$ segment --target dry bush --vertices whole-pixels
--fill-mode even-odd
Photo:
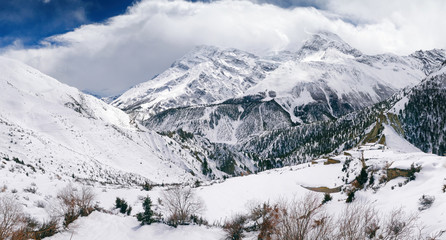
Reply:
[[[276,229],[276,235],[277,239],[286,240],[293,240],[300,239],[298,240],[311,239],[332,239],[331,235],[333,226],[332,219],[324,210],[320,200],[315,193],[309,193],[299,200],[295,199],[289,203],[283,204],[282,205],[279,212],[279,217],[280,221]]]
[[[425,210],[431,207],[435,200],[435,197],[433,196],[426,195],[422,195],[422,196],[419,200],[420,207],[418,209],[421,211]]]
[[[297,240],[330,239],[344,240],[371,239],[394,240],[416,239],[420,240],[424,239],[429,240],[440,239],[446,230],[433,233],[429,236],[425,234],[418,224],[416,214],[407,214],[401,209],[397,209],[385,214],[376,210],[370,203],[364,202],[348,203],[342,213],[336,216],[328,214],[321,203],[320,199],[315,193],[309,193],[301,199],[295,199],[292,201],[272,205],[267,203],[250,208],[250,215],[239,215],[224,224],[223,228],[226,233],[226,239],[242,239],[245,232],[258,232],[257,240]]]
[[[280,211],[278,204],[271,205],[268,203],[263,203],[262,205],[258,205],[251,208],[250,213],[250,217],[253,222],[254,220],[254,225],[251,230],[259,230],[258,239],[265,240],[272,240],[276,230],[279,223]]]
[[[345,240],[366,239],[372,239],[377,236],[377,232],[381,227],[380,219],[376,210],[368,204],[360,203],[352,203],[348,204],[337,220],[338,228],[338,233],[337,238]]]
[[[57,207],[56,212],[58,212],[60,217],[63,217],[63,227],[66,228],[74,221],[80,216],[88,216],[94,209],[94,205],[95,195],[92,189],[87,187],[83,186],[80,191],[74,187],[70,183],[58,193],[57,196],[59,203]]]
[[[12,233],[10,239],[13,240],[26,240],[30,239],[39,240],[48,237],[52,236],[57,233],[59,229],[57,220],[53,219],[47,222],[44,222],[41,224],[33,218],[29,217],[24,217],[23,223],[20,228],[19,228]]]
[[[382,239],[415,239],[416,234],[414,230],[416,229],[418,216],[415,214],[407,214],[400,208],[392,211],[386,216],[383,224],[382,231],[379,236]]]
[[[181,188],[180,186],[176,186],[169,189],[162,193],[163,202],[166,208],[169,213],[168,219],[168,223],[175,226],[178,225],[183,225],[189,223],[191,215],[197,215],[201,213],[204,209],[204,204],[202,200],[196,196],[192,189],[188,187]]]
[[[32,232],[28,235],[33,239],[35,239],[37,240],[52,236],[58,232],[59,231],[58,222],[57,220],[53,219],[52,220],[45,222],[44,222],[40,225],[38,229]]]
[[[358,202],[347,206],[343,212],[338,218],[337,221],[339,225],[337,231],[337,239],[347,240],[362,239],[420,239],[415,234],[417,215],[408,215],[401,209],[397,209],[392,211],[386,215],[381,214],[368,203],[362,203]]]
[[[95,202],[96,196],[92,188],[90,187],[83,186],[78,194],[78,205],[80,209],[80,212],[81,216],[88,216],[94,209]]]
[[[244,238],[245,237],[244,232],[244,226],[247,220],[246,216],[242,215],[236,215],[232,220],[224,222],[223,229],[226,233],[226,235],[225,239],[228,240],[240,240]]]
[[[0,239],[7,239],[11,238],[14,232],[22,228],[24,224],[23,212],[21,206],[16,202],[12,196],[1,196],[0,199]]]

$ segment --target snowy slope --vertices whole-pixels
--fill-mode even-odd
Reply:
[[[12,60],[0,58],[0,87],[2,91],[0,99],[0,156],[11,159],[15,157],[38,168],[40,167],[47,172],[96,181],[130,183],[135,183],[150,180],[158,183],[167,182],[182,182],[195,178],[189,172],[196,172],[200,178],[200,165],[188,152],[181,150],[180,146],[169,140],[132,122],[127,114],[116,108],[111,106],[96,98],[82,93],[76,89],[63,84],[27,66]]]
[[[444,103],[446,100],[446,66],[443,64],[441,68],[431,74],[418,85],[401,93],[401,98],[390,111],[398,116],[402,131],[404,131],[405,138],[425,152],[431,152],[440,155],[446,154],[446,138],[445,134],[446,130],[446,107]]]
[[[348,151],[344,154],[331,157],[340,163],[325,165],[326,159],[315,160],[313,164],[309,163],[267,171],[258,174],[232,178],[223,182],[207,184],[194,190],[204,201],[206,208],[202,215],[211,223],[222,223],[237,214],[246,214],[250,206],[266,202],[273,203],[286,201],[295,198],[300,198],[311,191],[308,187],[348,188],[349,183],[359,174],[362,164],[360,159],[365,158],[365,164],[374,170],[369,172],[369,177],[373,174],[377,180],[373,186],[357,191],[354,203],[363,204],[370,204],[384,214],[401,207],[407,214],[418,214],[418,221],[425,234],[437,232],[445,229],[446,223],[446,196],[442,189],[445,182],[444,177],[446,173],[446,158],[420,152],[413,153],[396,151],[392,148],[377,144],[369,144]],[[78,220],[76,230],[59,234],[50,239],[64,239],[72,235],[76,239],[119,239],[144,239],[148,238],[167,239],[175,239],[182,234],[184,239],[222,239],[225,233],[217,227],[182,226],[177,229],[158,224],[140,227],[133,217],[112,215],[101,213],[95,213],[88,217]],[[133,207],[135,212],[141,211],[141,196],[149,195],[153,199],[157,199],[165,188],[157,188],[152,191],[143,193],[134,189],[109,189],[97,193],[101,204],[107,209],[112,208],[114,196],[124,196]],[[399,177],[386,182],[377,183],[379,179],[384,176],[387,168],[409,169],[412,163],[421,166],[421,171],[417,173],[414,181],[406,182],[406,178]],[[342,192],[332,193],[333,200],[326,204],[325,208],[330,214],[337,215],[349,205],[345,203],[346,193]],[[419,204],[419,198],[424,195],[434,196],[436,200],[430,208],[422,211],[418,210]],[[255,234],[248,235],[248,239],[257,239]],[[402,148],[407,149],[411,147],[406,142]],[[342,170],[348,160],[347,172]],[[324,193],[316,193],[321,198]]]

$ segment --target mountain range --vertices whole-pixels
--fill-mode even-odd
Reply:
[[[446,51],[439,49],[416,52],[407,56],[390,54],[368,55],[354,48],[332,33],[322,32],[313,36],[296,52],[284,51],[268,56],[259,56],[236,49],[222,49],[211,46],[199,46],[175,62],[166,71],[118,96],[101,99],[82,92],[15,60],[0,57],[0,210],[9,199],[22,209],[29,233],[49,232],[50,239],[124,239],[220,239],[229,237],[226,229],[233,216],[247,217],[247,208],[252,212],[260,206],[279,206],[288,200],[296,207],[296,196],[311,196],[325,217],[345,221],[344,215],[351,209],[356,213],[372,211],[375,218],[363,224],[374,227],[376,233],[386,232],[385,224],[392,225],[391,234],[398,235],[401,226],[409,227],[406,237],[396,237],[388,239],[413,239],[419,230],[419,239],[440,239],[445,232],[445,192],[446,110]],[[192,225],[170,227],[172,215],[166,197],[172,189],[190,189],[190,198],[207,206],[199,216],[194,213],[186,223]],[[72,195],[91,193],[96,201],[90,216],[76,215],[75,223],[67,227],[67,218],[72,212],[61,212],[63,194],[67,192]],[[258,220],[245,222],[240,231],[250,239],[258,239]],[[154,223],[142,227],[138,221],[149,196]],[[333,234],[342,232],[342,223],[333,222]],[[118,202],[129,207],[125,212],[116,208]],[[334,199],[320,203],[322,194]],[[38,230],[54,224],[54,229]],[[413,225],[417,219],[426,225]],[[383,238],[368,234],[368,239]],[[365,228],[352,232],[362,233]],[[367,239],[363,236],[351,239]],[[0,211],[0,219],[5,215]]]
[[[239,50],[200,46],[173,63],[171,67],[156,77],[129,90],[108,104],[92,96],[81,92],[16,61],[2,58],[0,64],[2,86],[0,124],[3,140],[0,151],[1,156],[7,158],[15,157],[46,171],[94,181],[138,183],[149,181],[157,183],[190,181],[250,173],[303,162],[350,148],[360,143],[379,118],[390,113],[394,115],[401,134],[408,140],[424,151],[443,155],[445,151],[444,140],[445,118],[442,102],[445,98],[444,85],[444,63],[446,54],[445,50],[418,51],[408,56],[398,56],[391,54],[367,55],[352,47],[333,34],[324,32],[313,36],[296,52],[280,52],[271,56],[261,57]]]
[[[379,116],[388,111],[401,98],[413,89],[424,88],[420,85],[432,80],[426,80],[441,71],[446,55],[445,50],[418,51],[407,56],[399,56],[392,54],[367,55],[352,47],[335,34],[323,32],[313,35],[297,52],[280,52],[274,55],[262,57],[235,49],[223,49],[207,46],[200,46],[173,63],[171,67],[154,78],[127,91],[111,103],[129,114],[134,119],[149,129],[171,137],[178,133],[189,133],[189,138],[174,137],[180,145],[191,148],[201,163],[216,162],[217,169],[230,174],[239,174],[304,162],[314,158],[352,147],[359,143]],[[442,132],[442,128],[429,125],[430,132],[415,133],[420,126],[412,126],[416,121],[410,112],[415,110],[409,105],[404,115],[397,112],[404,136],[425,151],[443,154],[444,150],[440,149],[442,134],[434,137],[434,132]],[[425,105],[440,104],[431,96],[431,100],[417,110],[426,112]],[[430,119],[430,111],[425,120]]]

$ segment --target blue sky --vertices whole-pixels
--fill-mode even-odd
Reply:
[[[172,63],[198,45],[210,45],[222,48],[235,48],[259,55],[269,55],[283,50],[296,51],[314,32],[323,31],[334,32],[350,45],[367,54],[394,53],[400,55],[407,55],[421,49],[446,48],[446,29],[444,25],[444,14],[446,10],[446,0],[409,1],[405,0],[203,0],[110,0],[0,0],[0,55],[21,61],[67,84],[101,96],[117,95],[137,84],[148,80],[167,69]]]
[[[110,17],[124,13],[126,9],[135,0],[0,0],[0,48],[15,43],[19,43],[25,46],[32,46],[38,44],[40,40],[53,35],[68,32],[81,25],[97,22],[102,22]]]
[[[101,22],[111,17],[122,14],[126,11],[126,9],[138,0],[0,0],[0,48],[15,44],[20,44],[26,47],[38,46],[41,40],[51,36],[68,32],[84,24],[88,24]],[[256,0],[261,4],[265,3],[275,5],[283,8],[304,7],[324,8],[326,0]],[[216,0],[187,0],[190,2],[203,2],[208,3]]]

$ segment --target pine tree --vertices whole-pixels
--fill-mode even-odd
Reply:
[[[332,200],[332,195],[331,197],[330,193],[325,193],[324,196],[324,200],[323,198],[322,204],[324,204]]]
[[[355,200],[355,191],[351,191],[349,192],[348,192],[347,196],[348,196],[346,200],[346,203],[350,203],[353,202],[354,198]]]
[[[145,197],[144,200],[142,205],[143,205],[144,212],[140,213],[137,214],[137,220],[141,222],[141,225],[149,225],[155,221],[152,218],[154,214],[151,208],[152,204],[150,197]]]
[[[368,179],[368,175],[366,171],[366,169],[364,166],[361,170],[360,175],[356,177],[356,179],[361,187],[366,183]]]

